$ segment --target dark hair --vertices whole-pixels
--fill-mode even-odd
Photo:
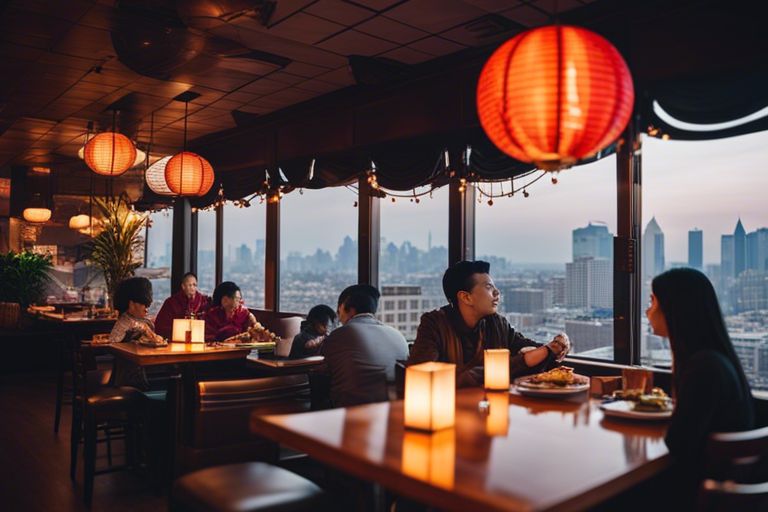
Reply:
[[[312,324],[325,324],[328,322],[336,322],[336,312],[329,306],[322,304],[312,307],[308,313],[306,321]]]
[[[700,271],[689,268],[677,268],[665,272],[655,277],[652,282],[652,290],[666,321],[675,367],[675,379],[684,372],[688,360],[697,352],[710,349],[720,353],[732,363],[744,389],[748,390],[749,386],[741,364],[728,335],[714,288],[708,278]]]
[[[134,277],[123,280],[119,283],[114,294],[114,307],[121,313],[128,311],[129,301],[139,303],[149,307],[153,300],[153,295],[151,282],[147,278],[141,277]]]
[[[194,277],[197,282],[198,278],[197,275],[193,272],[186,272],[182,277],[182,282],[188,277]]]
[[[214,306],[221,306],[221,302],[223,297],[233,298],[238,291],[242,291],[234,282],[226,281],[221,283],[215,288],[212,298],[212,302]]]
[[[474,274],[485,274],[489,273],[490,267],[490,263],[481,260],[469,261],[460,261],[452,265],[445,271],[442,282],[443,290],[447,300],[453,307],[457,306],[457,295],[459,291],[463,291],[470,292],[475,283],[474,280]]]
[[[357,313],[370,313],[375,314],[378,307],[378,301],[380,294],[376,288],[367,284],[357,284],[348,287],[343,290],[339,296],[338,305],[344,305],[346,309],[354,308]]]

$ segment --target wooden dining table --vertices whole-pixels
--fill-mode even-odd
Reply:
[[[478,405],[485,395],[481,389],[467,389],[456,392],[456,426],[433,434],[405,429],[403,422],[403,401],[396,401],[288,415],[251,416],[252,431],[303,452],[323,463],[359,478],[376,483],[396,493],[444,510],[551,511],[586,510],[662,472],[669,464],[669,455],[663,439],[667,423],[619,420],[604,417],[598,402],[583,395],[572,399],[530,398],[511,393],[489,394],[490,411],[482,412]]]

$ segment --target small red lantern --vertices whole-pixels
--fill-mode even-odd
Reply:
[[[541,169],[554,171],[568,167],[583,159],[594,155],[615,140],[625,128],[633,110],[634,94],[632,79],[627,65],[615,47],[604,38],[588,30],[572,26],[553,25],[524,32],[509,40],[496,50],[484,66],[479,79],[477,93],[478,116],[485,133],[500,150],[517,160],[534,163]]]
[[[98,174],[108,176],[118,176],[122,174],[134,165],[137,153],[136,148],[132,141],[124,135],[114,132],[105,132],[97,135],[88,141],[84,150],[84,159],[89,168]]]
[[[165,167],[165,176],[166,184],[173,194],[181,196],[203,196],[210,190],[214,182],[214,170],[208,161],[199,155],[195,153],[185,151],[174,155],[167,163]]]

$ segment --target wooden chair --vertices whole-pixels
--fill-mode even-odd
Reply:
[[[708,477],[701,485],[699,496],[699,507],[701,511],[754,510],[768,510],[768,426],[762,428],[740,432],[715,433],[710,436],[706,449],[706,473]]]

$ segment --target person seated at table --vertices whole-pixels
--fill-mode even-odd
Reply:
[[[193,272],[188,272],[183,276],[180,290],[165,300],[160,310],[155,318],[155,332],[166,338],[170,338],[172,334],[173,320],[192,317],[196,318],[201,317],[208,308],[210,304],[210,298],[204,295],[198,291],[198,286],[197,277]]]
[[[301,323],[301,331],[293,338],[289,358],[296,359],[318,355],[321,350],[322,344],[326,337],[332,330],[336,321],[337,316],[335,311],[327,305],[322,304],[312,307],[307,316],[306,320]]]
[[[341,293],[338,300],[338,318],[343,325],[326,337],[322,345],[321,353],[324,357],[330,379],[330,398],[333,405],[339,407],[388,400],[390,396],[389,390],[394,382],[396,361],[406,359],[408,355],[408,345],[403,335],[393,328],[384,324],[375,318],[380,293],[374,286],[358,284],[346,288]]]
[[[714,432],[729,432],[755,429],[755,412],[750,387],[727,331],[713,286],[703,273],[689,268],[677,268],[663,273],[653,278],[650,302],[646,315],[654,334],[669,338],[673,362],[673,384],[676,402],[665,440],[670,452],[685,470],[675,472],[687,479],[688,495],[692,501],[699,481],[704,476],[701,471],[705,466],[703,458],[708,436]]]
[[[483,349],[506,348],[510,350],[510,377],[513,379],[522,375],[536,373],[550,369],[570,351],[570,341],[565,333],[560,334],[547,344],[543,345],[527,338],[510,326],[506,319],[497,313],[500,294],[489,274],[490,263],[479,261],[461,261],[449,267],[444,274],[442,283],[444,292],[449,304],[422,315],[408,364],[414,364],[431,361],[454,363],[457,367],[456,383],[460,387],[479,386],[483,384]]]
[[[253,314],[244,306],[240,288],[233,282],[227,281],[221,283],[215,288],[212,299],[212,306],[204,313],[205,327],[205,341],[220,341],[244,332],[257,323]]]
[[[110,333],[110,343],[133,342],[144,340],[155,343],[160,343],[164,340],[154,332],[154,325],[147,317],[149,307],[153,301],[152,283],[147,279],[142,277],[133,277],[119,283],[114,294],[114,305],[120,314]],[[143,390],[149,390],[149,383],[144,370],[140,367],[122,359],[116,359],[113,379],[116,386],[133,386]]]

